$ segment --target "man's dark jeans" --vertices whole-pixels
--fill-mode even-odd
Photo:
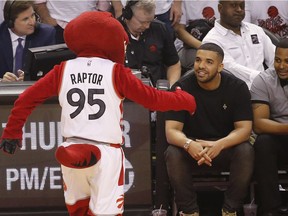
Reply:
[[[255,152],[255,172],[257,192],[257,198],[259,201],[260,212],[269,212],[281,206],[281,195],[279,190],[279,186],[278,169],[283,166],[287,168],[288,160],[287,153],[288,155],[288,136],[279,136],[264,134],[262,134],[257,136],[254,146]]]
[[[170,181],[175,193],[175,201],[179,210],[185,213],[192,213],[199,210],[197,203],[197,195],[193,186],[193,173],[197,173],[197,171],[205,172],[206,173],[218,171],[228,171],[230,172],[228,189],[225,191],[223,208],[231,212],[241,209],[247,196],[249,186],[253,171],[254,161],[254,150],[252,145],[248,142],[245,142],[228,149],[223,150],[212,162],[212,168],[205,165],[198,166],[197,161],[188,154],[184,149],[171,145],[169,145],[165,153],[165,157],[168,174]]]

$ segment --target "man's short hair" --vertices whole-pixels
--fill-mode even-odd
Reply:
[[[214,43],[205,43],[201,45],[198,49],[199,50],[204,50],[216,52],[221,59],[221,62],[224,58],[224,52],[222,48],[218,45]]]
[[[134,14],[134,11],[137,7],[137,9],[141,9],[145,10],[148,14],[150,14],[154,12],[155,12],[156,4],[155,5],[155,0],[138,0],[140,1],[136,1],[138,2],[132,6],[131,5],[131,9],[133,12]]]
[[[288,48],[288,37],[284,38],[279,39],[281,40],[276,44],[276,49],[279,48]]]
[[[4,20],[11,26],[13,26],[15,20],[18,16],[21,13],[29,8],[34,6],[34,1],[32,0],[28,1],[18,0],[7,0],[4,6],[3,10]]]

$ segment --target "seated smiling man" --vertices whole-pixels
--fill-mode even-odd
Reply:
[[[254,145],[255,151],[255,175],[257,183],[256,185],[257,191],[256,196],[258,197],[259,211],[263,216],[278,216],[279,214],[278,210],[282,204],[280,191],[279,190],[279,183],[278,170],[280,165],[287,167],[288,163],[287,156],[288,144],[288,38],[284,38],[277,44],[275,53],[274,68],[267,69],[258,75],[252,83],[251,92],[251,96],[254,118],[253,130],[258,134]]]
[[[165,157],[168,174],[172,187],[175,193],[175,201],[181,216],[199,216],[199,207],[197,203],[197,196],[193,183],[193,172],[198,170],[207,172],[218,171],[229,171],[230,173],[228,189],[225,192],[222,210],[222,216],[234,216],[241,210],[247,194],[253,170],[254,156],[253,146],[248,142],[252,128],[252,109],[250,99],[250,95],[247,84],[238,78],[223,71],[223,64],[224,52],[219,46],[213,43],[207,43],[200,46],[197,51],[194,66],[195,73],[186,76],[176,82],[175,86],[179,86],[184,90],[194,96],[197,103],[197,108],[195,114],[191,117],[187,111],[168,112],[166,118],[166,135],[169,145],[165,153]]]

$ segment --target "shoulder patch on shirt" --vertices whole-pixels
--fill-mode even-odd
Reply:
[[[251,34],[251,39],[253,44],[259,44],[259,40],[257,34],[253,34],[252,36]]]

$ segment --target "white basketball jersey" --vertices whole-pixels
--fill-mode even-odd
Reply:
[[[113,143],[122,143],[122,133],[121,126],[123,101],[114,89],[114,82],[113,77],[114,63],[109,60],[98,58],[86,58],[82,57],[73,60],[67,61],[62,76],[62,84],[59,90],[59,102],[62,108],[61,119],[61,128],[62,136],[67,137],[79,137],[100,142]]]

